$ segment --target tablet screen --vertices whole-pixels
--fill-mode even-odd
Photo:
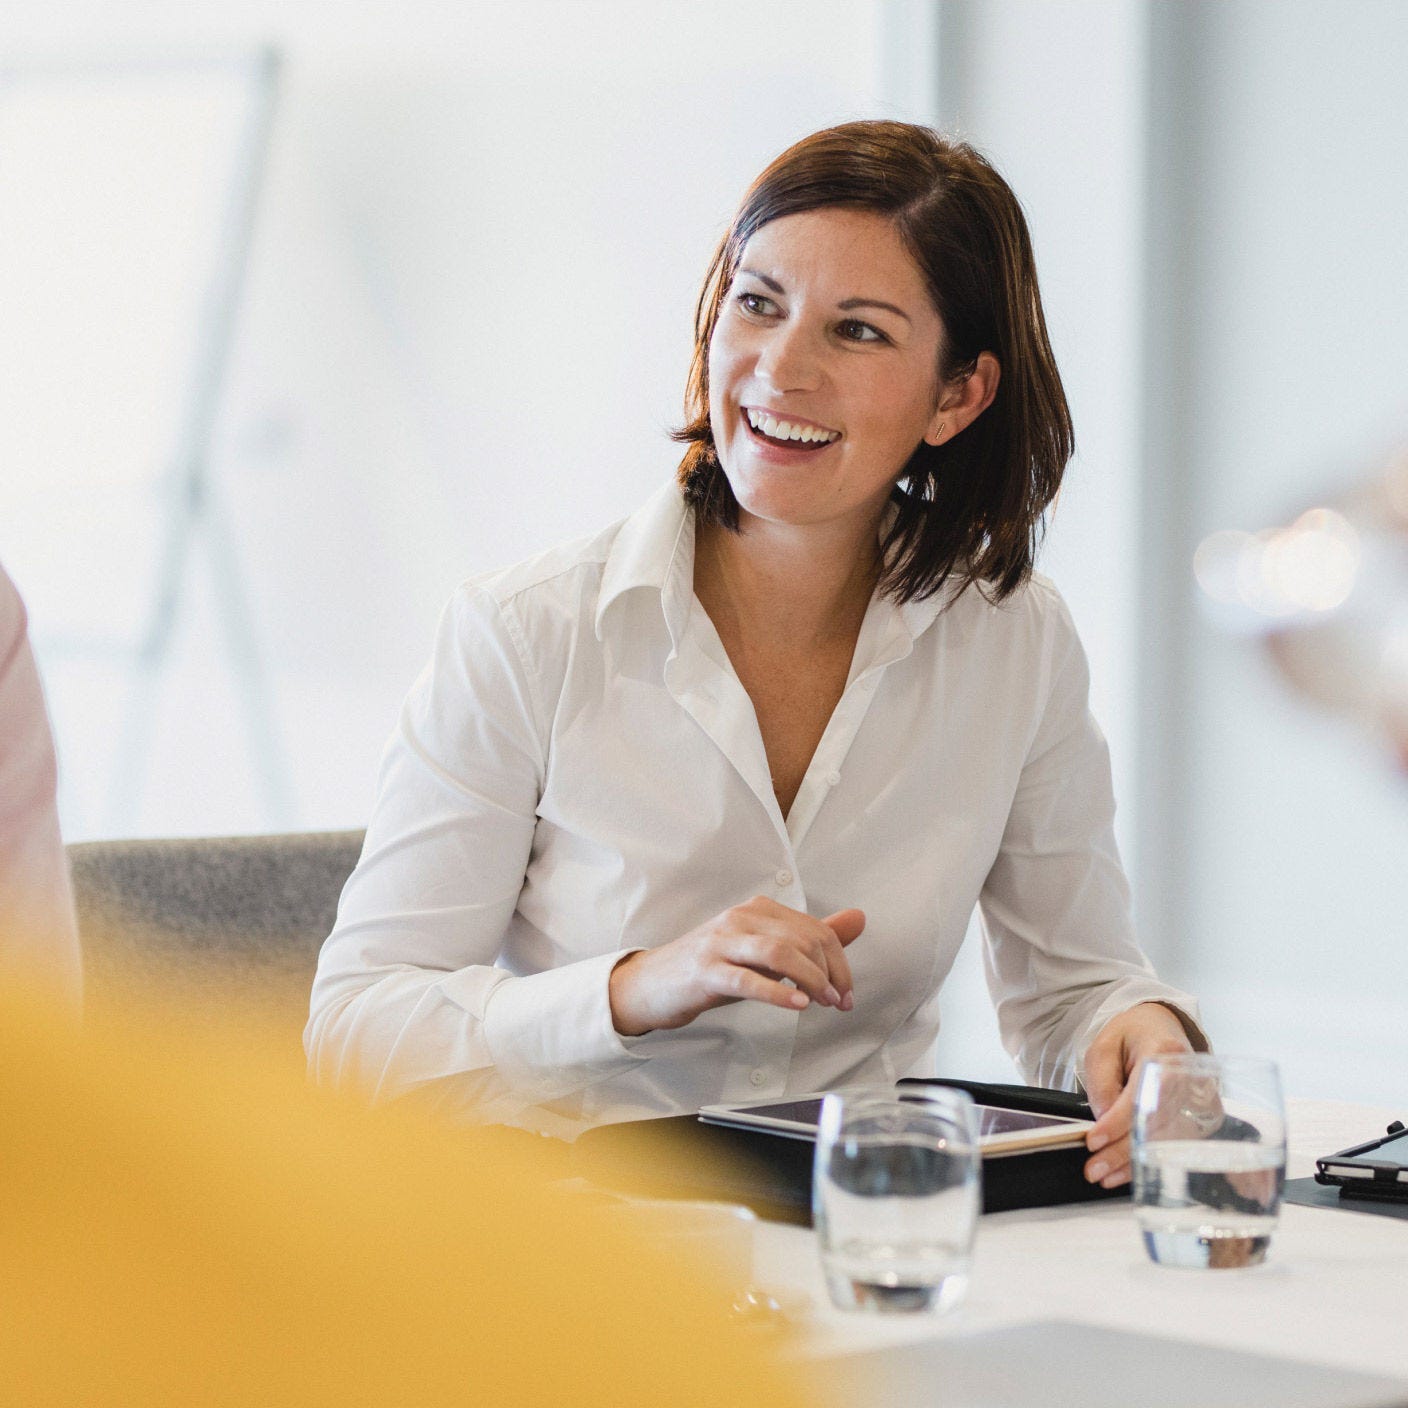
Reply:
[[[1022,1112],[978,1104],[975,1108],[979,1118],[979,1138],[983,1139],[995,1136],[1040,1131],[1071,1124],[1066,1117]],[[816,1097],[761,1105],[752,1105],[728,1112],[735,1117],[750,1116],[756,1119],[779,1121],[806,1127],[813,1132],[819,1123],[822,1101]]]
[[[1364,1158],[1408,1165],[1408,1130],[1392,1138],[1386,1139]]]

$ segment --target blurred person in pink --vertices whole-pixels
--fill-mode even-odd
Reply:
[[[57,762],[38,673],[28,638],[26,609],[12,581],[0,566],[0,980],[6,987],[19,983],[48,991],[76,1011],[81,985],[80,953],[73,899],[56,809]]]

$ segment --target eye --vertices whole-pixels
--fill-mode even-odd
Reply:
[[[860,343],[873,342],[888,342],[889,340],[881,331],[872,325],[857,319],[849,319],[837,324],[837,333],[843,340]]]
[[[758,316],[771,316],[777,312],[777,306],[770,298],[756,292],[744,291],[736,295],[736,302],[745,312]]]

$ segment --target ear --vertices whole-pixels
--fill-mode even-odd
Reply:
[[[1000,381],[1001,371],[997,358],[989,351],[980,353],[973,371],[967,376],[944,387],[929,427],[924,437],[925,443],[935,446],[953,438],[975,420],[993,401]]]

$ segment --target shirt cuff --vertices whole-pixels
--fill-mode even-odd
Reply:
[[[632,1042],[616,1032],[612,1021],[609,997],[609,974],[627,951],[607,953],[531,975],[506,977],[494,987],[483,1008],[483,1035],[495,1066],[505,1081],[535,1102],[555,1099],[648,1060],[648,1050],[634,1051]]]

